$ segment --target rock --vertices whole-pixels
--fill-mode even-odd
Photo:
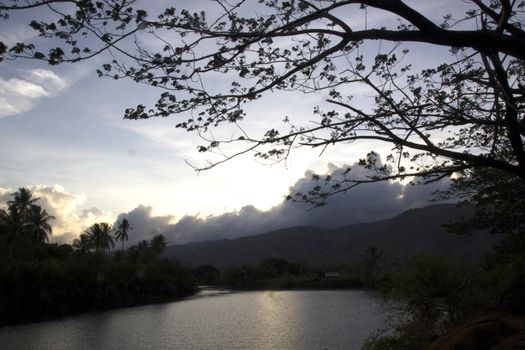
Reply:
[[[520,315],[514,315],[508,312],[498,311],[493,311],[481,315],[473,319],[462,326],[457,328],[440,338],[428,347],[428,350],[509,350],[525,349],[525,317]]]

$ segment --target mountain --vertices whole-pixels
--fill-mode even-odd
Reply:
[[[458,207],[453,204],[441,204],[418,209],[409,210],[393,218],[370,223],[357,224],[328,230],[315,227],[293,227],[241,238],[199,242],[180,245],[173,245],[166,248],[165,255],[192,266],[210,264],[220,268],[238,267],[244,264],[253,263],[270,256],[282,258],[291,261],[307,261],[313,266],[321,267],[343,262],[359,261],[367,248],[374,247],[382,251],[385,258],[398,261],[418,253],[450,254],[472,256],[481,254],[493,244],[496,238],[485,231],[467,235],[460,235],[447,232],[443,225],[458,217],[467,217],[473,214],[472,207]]]

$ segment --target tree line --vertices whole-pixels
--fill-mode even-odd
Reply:
[[[358,178],[351,173],[329,190],[313,190],[295,198],[322,205],[332,193],[347,190],[358,184],[417,176],[430,180],[457,174],[467,180],[477,169],[488,169],[522,181],[525,177],[524,61],[525,57],[524,2],[507,0],[475,0],[434,12],[425,6],[418,7],[401,0],[258,1],[256,5],[243,1],[216,1],[208,11],[170,6],[157,8],[133,0],[73,1],[51,0],[10,0],[0,3],[0,20],[9,20],[11,14],[23,13],[29,17],[28,27],[40,37],[14,42],[0,41],[0,60],[28,59],[53,65],[80,62],[100,55],[108,60],[96,70],[99,76],[115,79],[128,79],[160,89],[158,100],[152,107],[138,103],[124,111],[125,118],[132,120],[180,115],[176,127],[197,134],[204,140],[197,150],[222,156],[196,167],[202,171],[246,153],[265,160],[283,161],[297,148],[306,147],[317,153],[325,148],[372,140],[392,146],[387,166],[362,163],[380,169],[376,179]],[[264,133],[248,133],[241,123],[250,118],[245,106],[274,92],[324,94],[323,105],[312,105],[313,123],[294,122],[293,117],[284,116],[284,124],[272,123]],[[357,87],[369,91],[368,103],[363,103],[364,96],[352,96]],[[213,128],[232,129],[223,140],[215,136]],[[445,48],[434,60],[428,60],[427,49]],[[367,17],[381,13],[385,21],[369,22]],[[423,67],[415,67],[413,59],[425,60]],[[218,75],[223,83],[218,86],[213,81]],[[159,45],[144,45],[151,40]]]
[[[30,190],[23,188],[12,194],[13,199],[7,202],[7,208],[0,211],[0,325],[15,324],[88,311],[170,300],[191,294],[197,290],[196,281],[189,271],[178,263],[163,258],[162,253],[166,245],[166,238],[161,235],[154,236],[151,240],[143,240],[138,244],[107,255],[107,251],[114,246],[114,240],[125,242],[128,238],[128,232],[132,229],[130,223],[124,218],[113,231],[108,223],[97,223],[92,225],[72,244],[49,243],[49,237],[52,233],[51,223],[54,218],[37,204],[39,198],[34,198]]]

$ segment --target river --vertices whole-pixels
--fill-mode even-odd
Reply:
[[[302,349],[360,349],[365,338],[378,328],[384,326],[387,315],[378,296],[370,292],[354,290],[290,291],[269,291],[235,292],[212,290],[203,290],[194,297],[170,303],[142,306],[79,315],[63,319],[18,326],[0,328],[0,348],[5,350],[30,349],[40,350],[81,349],[124,349],[128,350],[151,349]]]

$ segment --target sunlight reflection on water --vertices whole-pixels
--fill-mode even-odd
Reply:
[[[207,290],[193,298],[176,302],[93,313],[59,320],[13,327],[0,328],[0,348],[5,349],[131,349],[341,349],[359,349],[367,335],[383,325],[387,316],[379,298],[369,292],[350,290],[324,291],[281,291],[231,292]]]

